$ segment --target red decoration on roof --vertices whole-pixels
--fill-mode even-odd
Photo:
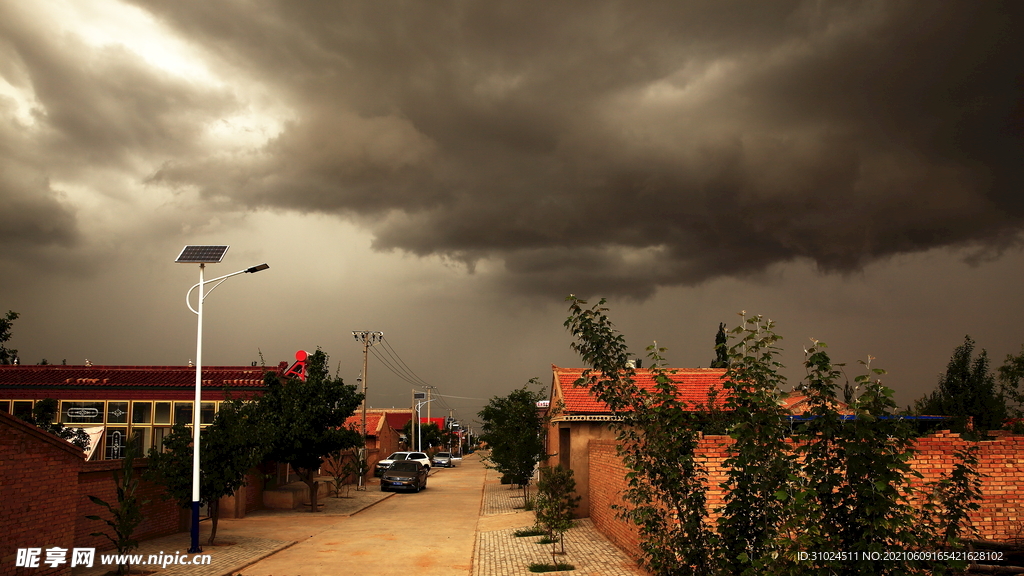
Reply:
[[[0,366],[0,388],[53,388],[57,389],[86,388],[119,389],[134,388],[195,388],[195,367],[183,366],[113,366],[15,365],[11,366]],[[287,364],[265,368],[259,366],[203,366],[202,373],[204,387],[250,389],[263,387],[263,379],[266,372],[281,373]]]

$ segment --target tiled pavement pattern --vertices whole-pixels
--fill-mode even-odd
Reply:
[[[159,566],[132,566],[132,574],[138,569],[148,571],[155,570],[159,576],[207,576],[228,574],[294,544],[295,542],[245,537],[231,537],[232,545],[210,546],[203,544],[203,554],[211,554],[211,563],[207,565],[168,565],[165,569]],[[150,554],[181,554],[186,552],[189,542],[189,535],[185,532],[142,542],[135,554],[141,554],[146,560]],[[97,552],[94,567],[85,569],[75,568],[72,572],[73,576],[101,576],[118,567],[99,564],[101,554],[109,554],[113,551]]]
[[[490,531],[478,531],[473,562],[473,576],[529,576],[533,574],[527,569],[530,563],[551,563],[551,545],[536,544],[542,537],[514,537],[515,527]],[[641,576],[646,573],[637,567],[636,563],[598,532],[589,519],[579,519],[576,526],[565,534],[565,555],[556,556],[557,561],[570,563],[576,567],[573,571],[547,573],[585,576]],[[522,506],[522,491],[509,490],[507,485],[499,484],[494,471],[488,471],[485,484],[481,515],[486,516],[515,513],[515,506]],[[520,528],[530,526],[534,519],[533,513],[524,513],[520,510],[522,517]]]
[[[509,485],[503,485],[495,480],[496,474],[492,471],[488,471],[484,487],[484,498],[482,506],[481,515],[486,516],[501,514],[513,513],[517,511],[522,512],[523,504],[523,490],[519,487],[511,489]],[[535,496],[535,487],[531,485],[528,490],[531,497]]]

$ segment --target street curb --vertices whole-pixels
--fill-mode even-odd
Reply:
[[[390,498],[395,496],[397,494],[393,492],[384,497],[350,514],[343,515],[339,515],[339,517],[352,517]]]
[[[217,576],[231,576],[260,561],[270,556],[297,544],[299,541],[292,541],[287,543],[279,548],[268,552],[261,556],[243,564],[239,564],[224,572],[217,574]]]

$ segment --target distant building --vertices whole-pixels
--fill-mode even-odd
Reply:
[[[617,434],[609,428],[608,423],[617,419],[608,406],[591,395],[588,388],[574,387],[574,382],[581,377],[585,368],[563,368],[552,365],[553,376],[548,413],[550,420],[546,452],[553,455],[550,461],[552,465],[559,464],[574,471],[577,494],[582,497],[576,513],[579,518],[589,516],[589,444],[591,440],[614,440]],[[706,405],[712,397],[717,397],[715,404],[720,406],[723,400],[721,390],[726,369],[665,368],[666,373],[677,387],[679,399],[691,406]],[[634,381],[642,389],[653,390],[655,383],[654,376],[649,369],[635,369]]]
[[[59,421],[66,425],[85,429],[92,438],[89,460],[121,459],[126,440],[137,433],[144,451],[159,445],[175,423],[182,422],[191,427],[194,418],[195,368],[187,366],[0,365],[0,411],[20,417],[30,415],[36,402],[50,398],[59,401]],[[273,367],[247,366],[207,366],[202,369],[203,384],[198,412],[200,426],[211,425],[221,403],[228,397],[241,398],[262,394],[265,389],[263,382],[265,371],[284,374],[288,367],[287,361]]]

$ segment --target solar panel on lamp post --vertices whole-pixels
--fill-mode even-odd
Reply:
[[[221,262],[229,247],[228,245],[189,245],[184,248],[175,261],[177,263],[196,263],[200,265],[199,282],[191,287],[186,295],[186,304],[190,310],[198,316],[195,391],[192,420],[193,428],[192,506],[191,513],[191,546],[188,552],[192,554],[203,552],[199,544],[200,474],[200,425],[199,418],[201,401],[202,361],[203,304],[205,297],[228,278],[243,273],[253,273],[270,268],[269,265],[265,263],[209,280],[204,279],[205,264]],[[198,287],[197,309],[191,306],[190,295]],[[205,285],[215,282],[214,286],[204,293]]]

